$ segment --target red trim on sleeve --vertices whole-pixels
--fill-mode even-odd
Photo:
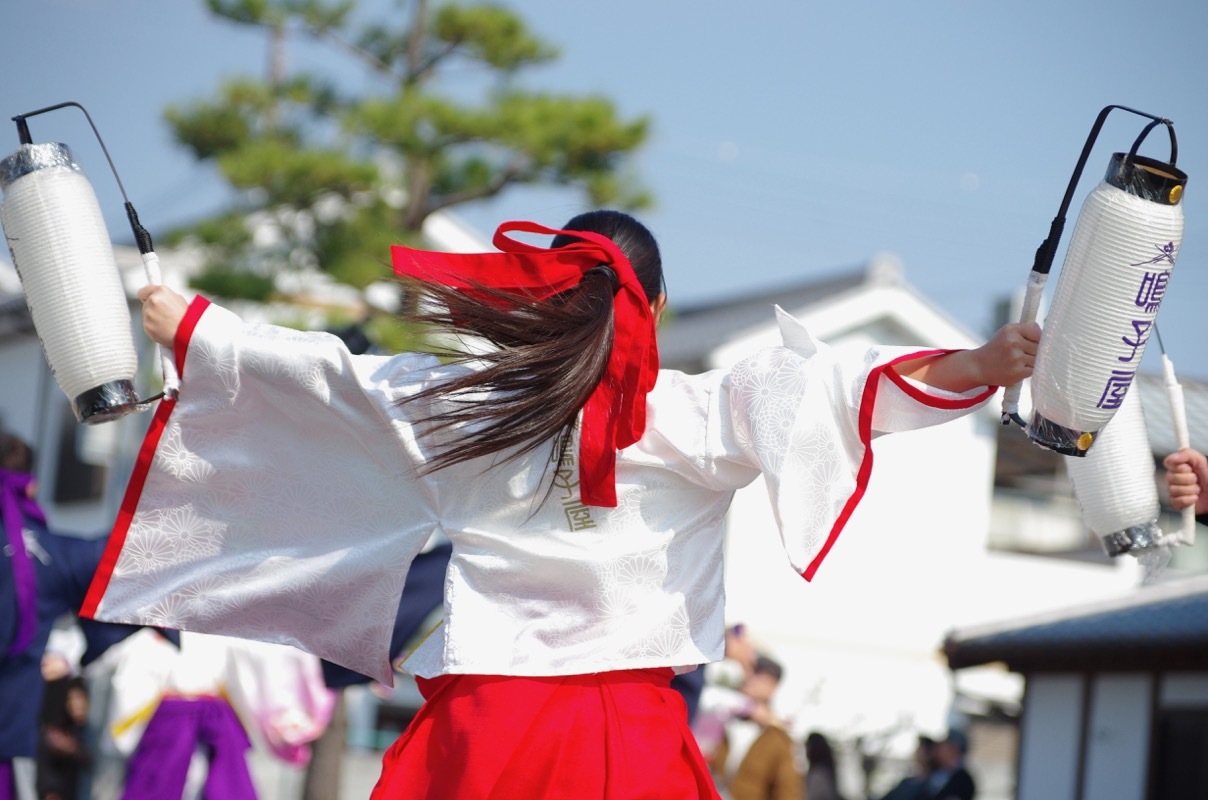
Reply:
[[[178,375],[183,375],[188,346],[197,324],[205,310],[209,307],[210,303],[204,296],[197,295],[189,305],[175,333],[173,345]]]
[[[134,468],[106,546],[79,613],[83,618],[95,618],[97,607],[105,592],[122,549],[160,438],[176,402],[176,398],[165,398],[158,406],[140,449]]]
[[[922,390],[900,374],[896,369],[897,364],[931,355],[945,355],[957,351],[949,350],[937,350],[917,353],[894,360],[885,365],[884,375],[906,394],[917,402],[930,407],[953,410],[968,408],[982,403],[996,392],[1001,387],[989,386],[985,390],[970,398],[961,398],[953,399],[937,397]]]
[[[947,350],[934,350],[914,353],[900,357],[872,369],[866,382],[861,398],[858,422],[858,433],[864,452],[856,477],[856,486],[835,522],[823,546],[802,574],[806,581],[812,580],[823,560],[828,554],[866,492],[873,465],[873,453],[871,444],[872,424],[879,380],[884,375],[913,399],[927,406],[952,410],[972,407],[982,402],[995,393],[999,387],[991,387],[972,398],[962,399],[952,399],[936,397],[921,390],[897,373],[894,365],[930,355],[943,355],[953,351]]]
[[[176,402],[176,398],[165,398],[159,404],[140,448],[133,470],[106,546],[79,613],[83,618],[94,618],[99,604],[104,595],[121,552],[131,523],[136,510],[160,439]],[[210,304],[204,297],[197,296],[189,306],[174,336],[174,349],[178,374],[182,374],[188,346],[199,319]]]

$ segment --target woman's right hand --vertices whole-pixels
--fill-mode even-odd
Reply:
[[[1197,514],[1208,513],[1208,493],[1203,492],[1208,482],[1208,460],[1203,453],[1191,448],[1183,448],[1169,455],[1163,460],[1166,471],[1166,479],[1171,505],[1176,509],[1193,506]]]
[[[141,288],[137,294],[143,305],[143,328],[150,339],[167,348],[173,347],[175,335],[188,307],[188,303],[182,295],[163,285],[148,285]]]

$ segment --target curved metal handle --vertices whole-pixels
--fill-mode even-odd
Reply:
[[[1168,130],[1171,143],[1171,153],[1169,163],[1172,166],[1176,165],[1178,153],[1177,141],[1172,122],[1167,119],[1154,119],[1143,129],[1134,142],[1125,160],[1126,164],[1130,162],[1135,158],[1140,145],[1154,127],[1160,124],[1165,124]]]

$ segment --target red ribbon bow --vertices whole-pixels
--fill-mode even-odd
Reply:
[[[474,254],[443,253],[391,246],[394,273],[469,291],[479,285],[542,299],[576,286],[586,271],[602,264],[610,267],[618,276],[619,288],[614,299],[614,340],[606,370],[584,406],[580,444],[580,498],[585,505],[616,507],[615,465],[617,451],[637,442],[644,433],[646,421],[646,394],[654,387],[659,367],[654,318],[647,296],[625,254],[607,237],[595,232],[554,230],[532,222],[514,221],[499,225],[492,243],[502,252]],[[558,248],[546,248],[517,241],[505,235],[513,231],[574,237],[577,241]]]

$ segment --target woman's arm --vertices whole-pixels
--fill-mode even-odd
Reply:
[[[1033,369],[1041,333],[1040,325],[1033,323],[1010,323],[1000,328],[988,342],[979,348],[920,358],[894,365],[898,374],[940,389],[956,392],[965,392],[980,386],[1010,386],[1031,376]]]

